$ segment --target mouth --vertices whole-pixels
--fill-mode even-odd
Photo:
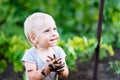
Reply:
[[[58,39],[59,38],[53,38],[55,39],[51,39],[50,41],[54,41]]]

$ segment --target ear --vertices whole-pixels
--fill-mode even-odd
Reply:
[[[32,44],[35,44],[36,42],[36,40],[35,35],[29,35],[29,39]]]

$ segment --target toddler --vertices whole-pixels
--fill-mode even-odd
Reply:
[[[56,46],[57,41],[59,37],[54,19],[49,15],[45,13],[37,12],[27,17],[27,18],[24,23],[24,32],[26,37],[32,46],[31,48],[25,51],[25,53],[22,58],[22,61],[25,67],[26,73],[26,80],[58,80],[58,76],[62,78],[67,78],[69,74],[69,71],[66,63],[65,60],[66,55],[62,48],[58,46]]]

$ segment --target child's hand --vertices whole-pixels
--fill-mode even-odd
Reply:
[[[54,56],[53,54],[53,58],[49,56],[48,55],[49,60],[46,61],[49,63],[49,67],[51,68],[51,72],[52,71],[60,72],[64,70],[64,63],[63,63],[61,58],[56,58],[55,54]]]

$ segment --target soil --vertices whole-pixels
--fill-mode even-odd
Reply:
[[[109,70],[109,66],[108,62],[111,61],[113,61],[120,60],[120,49],[115,49],[114,52],[115,50],[115,55],[113,56],[109,56],[107,57],[103,60],[99,62],[97,77],[97,80],[120,80],[120,75],[116,75],[110,72]],[[89,62],[79,63],[77,59],[76,63],[77,67],[77,72],[70,71],[70,74],[68,78],[66,79],[59,79],[62,80],[93,80],[93,64],[95,64],[91,61]],[[7,64],[9,65],[4,73],[0,75],[0,80],[23,80],[22,75],[23,77],[23,73],[16,73],[13,71],[13,67],[12,64]]]
[[[113,56],[109,56],[104,59],[104,60],[99,62],[98,71],[97,76],[97,80],[120,80],[120,75],[116,75],[110,72],[109,67],[108,61],[109,63],[109,61],[114,62],[112,61],[120,60],[120,49],[115,49],[114,52],[115,50],[115,55]],[[93,67],[94,63],[92,62],[79,63],[78,61],[76,62],[77,66],[77,72],[71,72],[70,70],[70,74],[68,80],[93,80]]]

